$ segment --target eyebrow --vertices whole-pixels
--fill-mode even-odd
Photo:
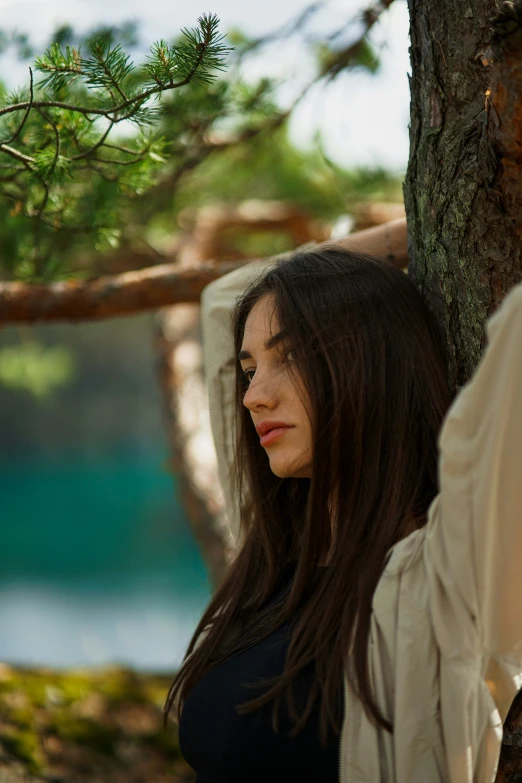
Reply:
[[[264,342],[264,346],[267,351],[284,340],[286,336],[286,331],[283,330],[272,336]],[[250,352],[243,350],[238,353],[238,360],[241,361],[246,359],[253,358]]]

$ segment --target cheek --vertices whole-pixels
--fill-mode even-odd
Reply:
[[[311,405],[309,396],[303,380],[300,374],[295,367],[287,371],[287,376],[285,380],[285,384],[288,390],[288,393],[295,402],[296,406],[302,410],[302,417],[305,416],[310,418]]]
[[[304,406],[302,401],[299,398],[296,402],[294,421],[298,426],[298,428],[295,433],[297,437],[293,443],[300,449],[307,449],[311,447],[312,439],[312,427],[309,413]]]
[[[312,406],[308,395],[304,386],[300,382],[296,395],[296,400],[298,404],[300,421],[306,424],[306,428],[311,431],[312,427]]]

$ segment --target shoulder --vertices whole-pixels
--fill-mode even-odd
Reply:
[[[414,531],[391,547],[388,552],[386,564],[381,578],[391,578],[402,574],[405,570],[409,570],[422,560],[423,548],[426,535],[426,526]]]
[[[388,553],[387,561],[374,593],[372,604],[372,611],[376,622],[390,639],[396,637],[396,620],[399,614],[408,625],[404,613],[408,607],[426,608],[429,598],[427,592],[427,581],[423,555],[426,532],[425,526],[413,532],[393,546]]]

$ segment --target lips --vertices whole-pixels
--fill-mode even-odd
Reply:
[[[261,436],[260,441],[261,446],[266,447],[273,443],[276,440],[286,433],[291,427],[287,425],[283,427],[277,427],[269,430],[265,435]]]
[[[256,430],[260,438],[260,444],[264,447],[269,446],[274,441],[278,439],[294,426],[282,421],[274,420],[266,420],[261,422],[256,426]]]
[[[259,436],[262,437],[270,431],[274,429],[285,428],[289,428],[295,425],[290,425],[285,422],[279,421],[263,421],[258,425],[256,426],[256,430]]]

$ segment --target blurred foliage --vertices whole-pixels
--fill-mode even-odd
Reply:
[[[240,65],[244,58],[276,38],[294,32],[304,19],[268,39],[252,40],[236,30],[227,38],[236,50],[222,46],[216,18],[212,18],[208,56],[203,68],[182,89],[168,90],[175,69],[186,75],[208,28],[200,18],[197,31],[185,31],[172,43],[163,40],[153,46],[148,62],[136,68],[127,53],[138,46],[137,23],[99,27],[80,37],[69,24],[56,29],[46,52],[34,65],[46,76],[37,93],[56,102],[70,101],[103,113],[97,118],[84,111],[70,111],[56,107],[31,109],[21,130],[19,112],[0,116],[2,140],[20,142],[17,152],[32,159],[28,162],[0,154],[0,186],[9,206],[0,219],[0,273],[3,278],[33,282],[88,277],[93,275],[95,254],[109,254],[118,248],[131,249],[138,242],[154,244],[155,237],[175,234],[177,212],[184,206],[208,203],[209,199],[241,200],[254,197],[287,199],[320,217],[333,218],[345,212],[351,198],[396,198],[399,188],[385,172],[345,172],[328,162],[318,146],[311,152],[299,152],[288,141],[284,121],[289,113],[279,109],[276,100],[277,81],[265,78],[249,84],[241,77]],[[316,54],[316,79],[327,75],[329,66],[338,70],[343,47],[333,36],[321,47],[312,41],[309,49]],[[379,60],[366,39],[341,67],[361,67],[373,73]],[[21,57],[35,51],[27,37],[3,31],[0,46],[16,46]],[[133,101],[135,130],[123,119],[126,110],[115,111],[121,93]],[[0,107],[29,96],[27,88],[10,95],[1,89]],[[159,85],[154,103],[140,101],[139,96],[154,85]],[[81,56],[82,47],[91,53],[87,59]],[[225,65],[226,54],[227,75],[218,73]],[[118,122],[125,129],[116,136]]]
[[[0,663],[0,779],[28,783],[55,781],[86,783],[95,779],[109,783],[124,780],[133,783],[146,779],[172,783],[193,780],[194,776],[180,753],[176,726],[172,723],[164,730],[162,726],[162,709],[171,676],[138,674],[127,669],[114,667],[93,672],[78,671],[62,672],[45,669],[14,668]]]
[[[174,197],[170,214],[183,206],[202,206],[212,200],[236,203],[246,198],[280,199],[299,207],[311,215],[330,220],[344,214],[360,201],[402,201],[401,178],[381,168],[346,170],[332,162],[322,149],[319,137],[313,149],[305,151],[297,149],[289,140],[286,127],[258,137],[246,144],[237,146],[209,159],[195,170]]]
[[[46,281],[67,276],[67,271],[53,255],[49,232],[56,232],[65,226],[77,232],[89,232],[97,248],[112,247],[117,243],[118,233],[114,216],[118,196],[141,195],[153,184],[157,170],[166,162],[165,140],[152,129],[160,115],[160,109],[154,102],[162,93],[190,85],[204,87],[212,83],[224,65],[229,48],[223,45],[216,15],[199,17],[197,28],[184,31],[173,45],[162,40],[152,45],[146,64],[137,70],[120,42],[113,44],[108,36],[91,38],[87,42],[89,54],[83,58],[80,47],[52,41],[43,55],[36,58],[32,68],[44,76],[36,85],[30,68],[30,87],[9,93],[4,88],[0,93],[0,194],[10,205],[9,215],[15,219],[14,229],[21,228],[23,234],[10,261],[13,277],[30,281]],[[97,214],[94,222],[86,222],[82,202],[93,197],[106,201],[103,215]],[[137,129],[123,142],[114,138],[113,129],[122,123],[132,123]],[[58,37],[63,41],[71,36],[71,30],[62,28]],[[191,114],[185,114],[186,121],[193,121]]]
[[[154,316],[149,312],[134,317],[76,323],[33,324],[21,327],[5,327],[0,330],[0,358],[7,355],[9,367],[2,374],[9,383],[0,380],[0,459],[15,458],[28,454],[42,461],[57,458],[71,450],[97,456],[118,453],[121,459],[126,455],[144,453],[162,441],[162,423],[160,402],[151,343]],[[32,391],[42,386],[46,387],[47,396],[35,395]],[[19,351],[22,356],[19,367],[16,357]],[[35,345],[29,353],[26,345]],[[30,389],[28,379],[35,379]],[[43,378],[40,382],[38,375],[40,370]]]
[[[114,137],[114,128],[101,147],[96,147],[109,124],[84,112],[51,108],[30,111],[22,128],[14,113],[0,117],[0,140],[16,136],[18,153],[33,158],[30,167],[0,154],[0,195],[8,205],[0,217],[0,275],[3,279],[39,282],[96,276],[113,252],[145,247],[161,251],[183,234],[176,219],[185,207],[196,209],[215,201],[234,204],[250,198],[288,201],[313,217],[332,222],[362,200],[402,200],[401,179],[381,169],[347,171],[328,160],[318,136],[312,150],[298,150],[289,140],[285,114],[276,103],[277,81],[265,78],[247,84],[240,75],[240,64],[247,55],[295,31],[305,20],[306,12],[293,24],[265,39],[254,40],[235,29],[227,37],[235,52],[221,46],[216,17],[212,17],[212,47],[200,77],[181,89],[159,92],[155,104],[134,102],[134,127],[124,120],[125,131]],[[123,114],[109,111],[119,90],[132,99],[153,85],[168,85],[173,62],[190,64],[205,31],[200,19],[200,31],[185,31],[172,43],[161,41],[153,46],[148,63],[135,68],[128,54],[139,46],[137,22],[130,21],[117,26],[99,25],[80,37],[68,23],[55,30],[44,55],[36,59],[35,67],[46,76],[34,96],[101,109],[119,123]],[[69,348],[52,348],[32,338],[27,342],[16,340],[0,349],[0,385],[29,391],[43,400],[74,379],[74,355]],[[289,236],[281,232],[227,231],[225,246],[250,256],[269,255],[291,249]],[[345,49],[334,38],[308,44],[316,56],[317,78],[338,70]],[[35,48],[24,33],[0,31],[0,53],[10,46],[23,61],[35,57]],[[374,74],[380,61],[365,38],[356,51],[341,67],[361,67]],[[30,97],[27,89],[9,94],[0,82],[0,107]],[[218,76],[228,54],[228,74]],[[82,49],[91,53],[89,58],[81,58]]]
[[[376,52],[370,42],[363,38],[357,45],[357,53],[354,59],[351,46],[344,50],[335,48],[326,42],[321,42],[316,45],[316,51],[319,64],[320,72],[325,75],[329,75],[336,74],[351,62],[355,65],[371,73],[377,73],[380,67],[380,61]]]
[[[57,389],[70,383],[75,374],[75,356],[70,350],[63,346],[46,347],[34,340],[30,340],[17,345],[0,348],[0,382],[6,386],[17,389],[25,389],[35,396],[41,398],[47,397]]]
[[[27,34],[14,30],[10,31],[4,30],[0,30],[0,54],[2,54],[9,48],[13,48],[16,50],[18,58],[24,60],[34,57],[34,51]]]

